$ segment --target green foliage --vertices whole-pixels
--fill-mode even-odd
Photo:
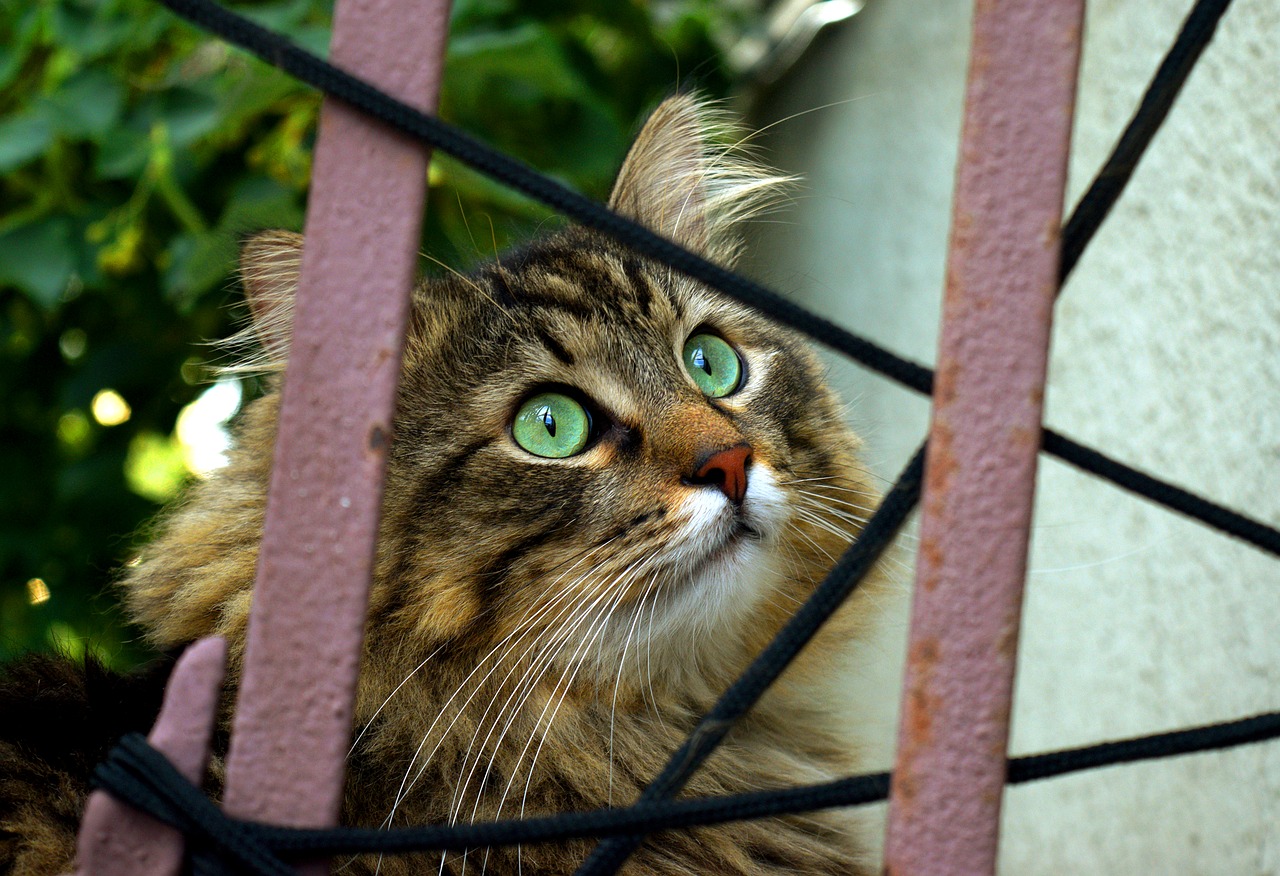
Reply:
[[[109,582],[130,553],[138,529],[188,477],[174,433],[175,419],[208,383],[203,341],[225,335],[236,310],[233,272],[237,237],[255,228],[301,226],[319,98],[284,75],[194,30],[149,0],[0,0],[0,442],[0,659],[28,649],[92,650],[123,666],[143,653],[114,607]],[[686,78],[713,95],[728,87],[715,42],[742,22],[730,4],[691,0],[644,3],[621,0],[456,0],[441,111],[444,117],[588,193],[602,198],[641,113]],[[448,159],[433,163],[423,248],[432,259],[461,268],[546,222],[547,212]],[[315,52],[326,49],[331,8],[324,0],[278,0],[236,7]]]

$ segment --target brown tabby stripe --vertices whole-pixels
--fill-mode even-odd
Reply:
[[[510,287],[507,276],[507,272],[502,265],[494,266],[480,274],[481,278],[488,280],[489,290],[493,299],[497,304],[505,309],[512,309],[519,305],[514,292]]]
[[[572,366],[576,363],[576,359],[551,333],[545,325],[537,325],[535,329],[539,338],[551,353],[565,365]]]
[[[508,585],[508,580],[514,567],[518,561],[548,542],[563,531],[566,521],[562,519],[554,519],[544,528],[521,538],[480,569],[476,575],[477,592],[481,599],[483,605],[489,606],[500,600]]]
[[[639,258],[629,252],[624,255],[622,262],[623,271],[628,281],[628,288],[634,294],[637,305],[642,315],[646,318],[650,317],[650,309],[653,297],[653,291],[651,281],[644,270]]]

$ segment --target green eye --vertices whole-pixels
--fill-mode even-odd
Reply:
[[[690,337],[684,345],[683,358],[685,368],[703,393],[712,399],[728,396],[739,388],[742,378],[742,364],[736,352],[726,341],[716,335],[700,333]]]
[[[546,392],[531,397],[520,406],[512,425],[513,438],[522,448],[537,456],[548,458],[567,458],[580,452],[586,445],[590,436],[591,419],[588,413],[580,403],[562,393]]]

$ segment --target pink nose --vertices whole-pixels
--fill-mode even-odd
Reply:
[[[702,461],[688,482],[699,485],[713,484],[735,504],[741,504],[747,489],[747,468],[751,462],[752,452],[751,447],[745,443],[714,452]]]

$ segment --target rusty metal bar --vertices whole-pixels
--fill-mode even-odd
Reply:
[[[898,876],[994,873],[1022,590],[1040,436],[1044,380],[1060,249],[1060,227],[1083,16],[1083,0],[978,0],[976,7],[922,513],[921,537],[886,848],[886,872]]]
[[[273,471],[242,681],[233,725],[224,806],[229,815],[290,826],[331,826],[338,818],[386,459],[411,285],[414,281],[426,185],[428,153],[421,145],[329,98],[321,111],[290,357],[285,377]],[[339,0],[330,54],[335,62],[419,109],[435,111],[447,28],[449,0]],[[324,872],[326,865],[315,863],[306,872]]]
[[[177,876],[183,861],[184,839],[181,833],[101,791],[94,791],[89,797],[78,836],[76,876]],[[160,712],[147,739],[155,748],[165,754],[186,778],[198,785],[204,778],[223,680],[227,648],[223,639],[210,637],[193,644],[178,660],[169,680]]]

